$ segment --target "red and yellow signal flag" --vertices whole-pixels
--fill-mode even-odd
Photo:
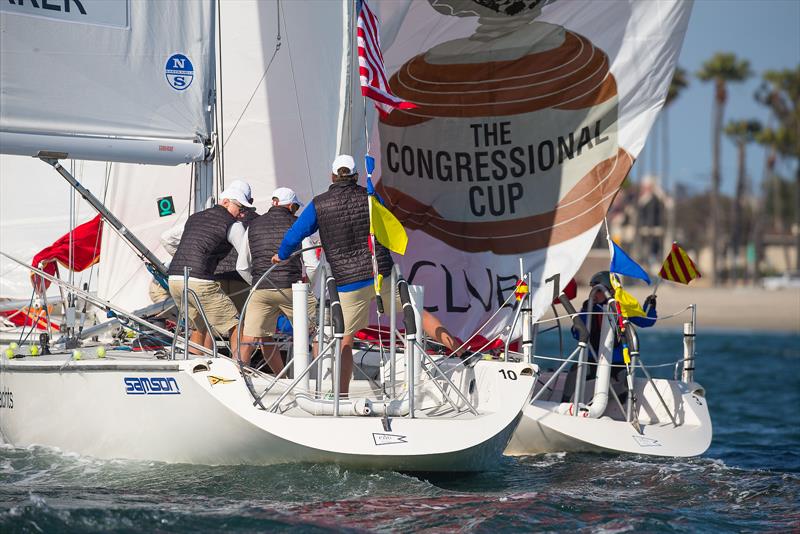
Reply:
[[[674,241],[670,252],[665,260],[659,273],[660,278],[667,280],[684,284],[688,284],[692,280],[696,278],[700,278],[701,274],[687,253]]]

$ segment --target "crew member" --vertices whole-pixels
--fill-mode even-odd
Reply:
[[[190,216],[186,223],[178,246],[168,271],[170,294],[180,309],[184,288],[184,268],[189,266],[189,288],[195,292],[211,327],[213,336],[230,335],[232,353],[237,354],[236,329],[238,322],[237,310],[231,299],[223,292],[219,282],[214,280],[214,273],[220,261],[235,247],[241,250],[245,229],[239,221],[245,217],[245,210],[253,208],[250,185],[241,180],[234,180],[221,194],[219,204]],[[206,326],[191,295],[188,300],[188,315],[193,328],[191,341],[212,348],[213,338],[205,336]]]
[[[341,358],[340,390],[343,395],[348,394],[353,365],[352,352],[355,332],[368,326],[370,305],[375,298],[372,261],[369,245],[369,233],[370,225],[367,189],[357,184],[358,174],[353,158],[348,155],[338,155],[332,165],[331,185],[327,191],[315,197],[303,211],[297,221],[286,234],[277,253],[272,259],[275,264],[287,259],[300,244],[303,239],[318,230],[322,246],[333,276],[336,281],[344,318],[345,333],[342,343]],[[375,251],[379,274],[388,279],[394,263],[388,250],[381,243],[376,243]],[[452,350],[456,346],[456,342],[438,321],[423,318],[423,329],[427,322],[432,328],[434,337]],[[388,283],[382,285],[381,296],[384,302],[388,302],[390,287]]]
[[[249,364],[255,343],[270,343],[275,332],[279,316],[283,314],[291,321],[293,317],[293,307],[292,284],[303,279],[302,259],[298,256],[273,268],[269,276],[254,290],[247,307],[243,328],[243,341],[248,343],[242,346],[240,356],[243,363]],[[271,266],[271,259],[277,252],[283,237],[297,219],[295,215],[302,204],[293,190],[281,186],[272,193],[272,205],[267,212],[253,220],[246,232],[247,244],[237,262],[237,269],[245,269],[249,263],[252,276],[252,281],[254,285]],[[274,345],[269,350],[262,344],[261,348],[265,360],[275,374],[281,373],[284,365],[280,354]],[[309,325],[314,321],[315,301],[313,295],[309,291],[307,306]]]

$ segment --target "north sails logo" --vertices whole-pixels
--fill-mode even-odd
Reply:
[[[124,382],[126,389],[126,394],[131,395],[177,395],[181,393],[179,387],[175,378],[169,377],[125,377]]]
[[[388,445],[393,444],[408,443],[406,436],[390,434],[380,433],[372,433],[375,445]]]

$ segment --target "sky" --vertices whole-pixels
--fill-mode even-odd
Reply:
[[[800,0],[696,0],[678,64],[690,73],[690,84],[669,108],[670,174],[673,180],[690,184],[693,191],[702,191],[710,188],[713,82],[702,82],[694,76],[705,61],[718,52],[733,52],[738,58],[749,60],[754,76],[747,82],[729,85],[728,100],[723,123],[733,120],[757,119],[765,123],[768,116],[766,108],[755,101],[753,96],[760,83],[762,73],[767,70],[792,68],[800,64]],[[725,137],[722,146],[722,190],[731,194],[734,189],[737,165],[735,145]],[[757,184],[761,181],[764,165],[764,149],[752,145],[747,152],[747,170],[752,181]],[[654,146],[659,144],[660,126],[656,124],[643,154],[645,169],[650,170],[662,156],[653,154]],[[785,177],[793,178],[793,164],[785,164],[777,170]],[[633,174],[642,173],[641,168]]]

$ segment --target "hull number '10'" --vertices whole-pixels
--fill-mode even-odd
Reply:
[[[126,389],[126,394],[131,395],[177,395],[181,393],[179,387],[175,378],[169,377],[125,377],[124,381]]]

